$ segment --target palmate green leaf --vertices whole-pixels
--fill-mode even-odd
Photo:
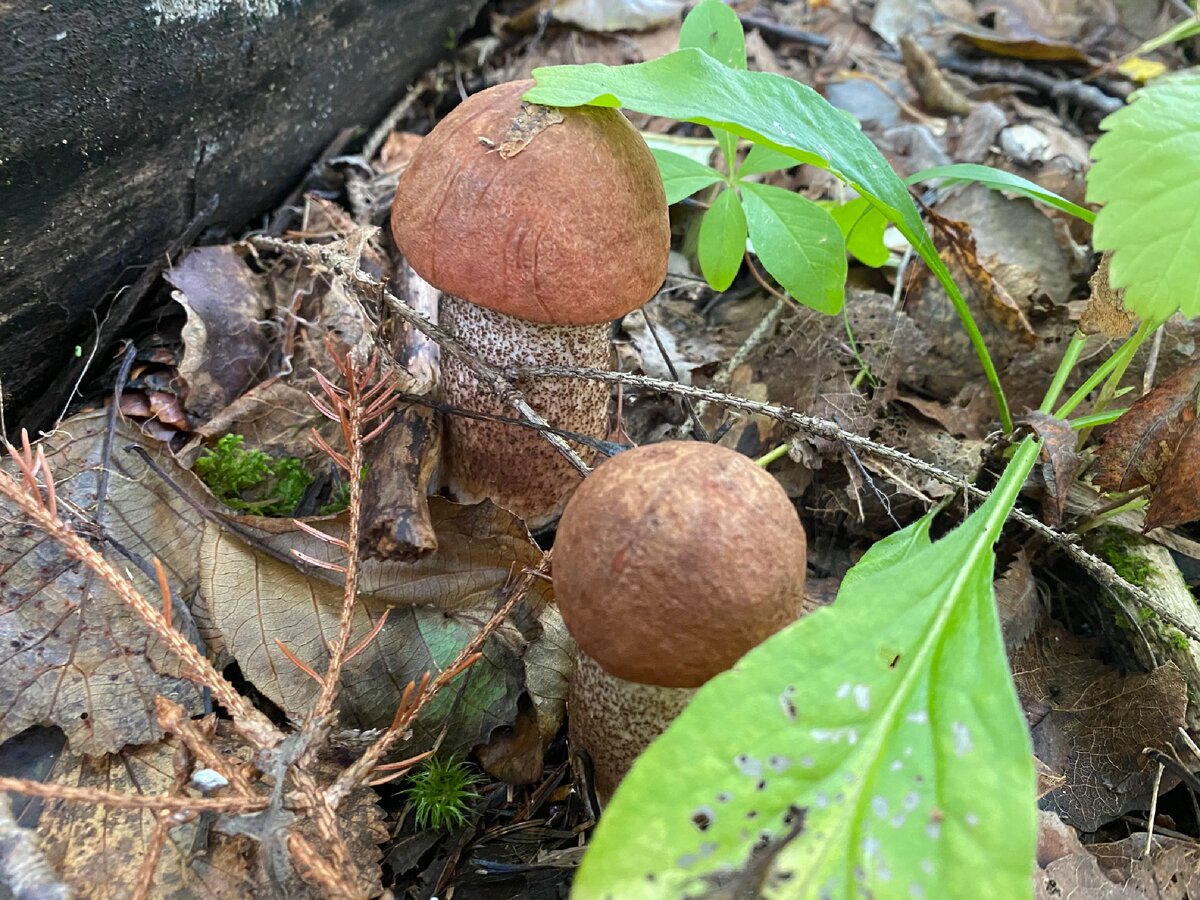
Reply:
[[[1096,249],[1113,251],[1109,273],[1113,289],[1125,288],[1124,305],[1146,320],[1164,320],[1179,309],[1186,317],[1200,316],[1200,282],[1195,273],[1196,248],[1200,245],[1200,71],[1162,78],[1132,95],[1130,104],[1100,122],[1105,133],[1092,147],[1093,166],[1088,174],[1088,201],[1105,204],[1096,217],[1092,241]]]
[[[724,176],[711,167],[674,152],[652,149],[651,152],[658,166],[662,178],[668,204],[673,204],[717,182],[724,180]]]
[[[743,27],[736,13],[721,0],[704,0],[689,12],[681,27],[679,38],[679,49],[699,49],[726,66],[742,70],[747,69],[747,61]],[[738,136],[723,129],[713,127],[712,131],[731,170],[735,161]]]
[[[945,179],[948,183],[959,182],[977,182],[993,190],[1008,191],[1045,203],[1090,224],[1094,222],[1095,213],[1068,200],[1026,179],[1008,172],[988,166],[962,163],[935,167],[916,173],[904,181],[910,185],[936,178]]]
[[[727,66],[744,71],[747,67],[747,59],[743,27],[736,13],[725,3],[720,0],[703,0],[688,13],[680,29],[679,49],[697,48]]]
[[[797,160],[792,157],[761,144],[754,144],[737,171],[738,179],[752,175],[790,168],[798,165]]]
[[[743,203],[751,242],[755,252],[768,272],[798,301],[827,314],[837,313],[843,306],[847,267],[845,242],[840,229],[829,213],[815,203],[793,192],[773,186],[742,182]]]
[[[698,241],[698,260],[705,278],[715,290],[722,291],[727,289],[739,271],[746,248],[747,230],[746,215],[736,193],[731,190],[723,190],[716,198],[701,220]]]
[[[877,149],[852,120],[827,103],[815,90],[794,80],[770,73],[732,70],[696,49],[685,49],[649,62],[617,67],[592,64],[534,69],[535,87],[523,96],[529,101],[557,106],[595,105],[612,107],[623,106],[643,113],[679,119],[728,130],[804,162],[830,170],[883,208],[917,250],[926,249],[933,260],[938,256],[904,184]]]
[[[857,198],[833,208],[830,212],[845,237],[847,250],[866,265],[877,268],[886,264],[891,255],[883,240],[888,222],[876,208],[863,198]]]
[[[611,107],[624,106],[640,112],[722,128],[794,157],[798,162],[821,166],[845,181],[893,221],[946,291],[975,350],[992,391],[1003,429],[1012,430],[1012,417],[997,372],[975,320],[927,232],[903,182],[853,120],[834,108],[810,87],[771,73],[741,71],[724,65],[693,47],[645,63],[616,67],[594,64],[534,69],[535,87],[523,96],[531,102],[567,107],[588,104]]]
[[[992,591],[995,540],[1040,447],[1029,439],[1018,448],[993,496],[958,529],[930,544],[927,519],[883,542],[846,579],[836,601],[776,635],[701,689],[677,721],[639,759],[605,811],[574,883],[575,898],[670,898],[721,895],[780,897],[948,897],[1011,898],[1031,895],[1036,837],[1035,775],[1025,723],[1011,683]]]

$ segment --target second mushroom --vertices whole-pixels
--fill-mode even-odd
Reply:
[[[670,237],[664,191],[653,158],[641,137],[617,110],[591,107],[554,109],[520,101],[532,80],[495,85],[463,101],[423,141],[399,184],[392,210],[392,230],[398,247],[419,274],[442,292],[441,324],[493,366],[566,365],[606,368],[610,366],[609,322],[641,306],[654,295],[665,276]],[[443,479],[456,497],[467,502],[488,498],[522,516],[533,529],[553,521],[580,478],[568,461],[535,431],[492,421],[455,416],[448,418]],[[526,400],[554,427],[599,439],[605,435],[609,390],[605,384],[574,379],[547,379],[528,386]],[[501,418],[516,414],[457,359],[443,353],[443,398],[450,406]],[[574,445],[587,462],[593,453]]]

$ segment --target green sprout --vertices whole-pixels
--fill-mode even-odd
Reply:
[[[215,447],[206,451],[195,462],[195,470],[217,499],[234,509],[253,515],[282,517],[292,515],[313,477],[296,457],[274,459],[262,451],[245,449],[243,435],[227,434],[220,438]]]
[[[479,782],[479,776],[471,771],[466,763],[436,758],[431,759],[409,778],[404,793],[413,806],[416,826],[423,830],[446,830],[466,825],[469,801],[480,799],[473,789]]]

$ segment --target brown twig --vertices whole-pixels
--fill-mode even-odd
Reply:
[[[547,552],[537,568],[525,571],[517,582],[511,587],[505,600],[476,634],[460,651],[454,660],[435,679],[427,672],[419,684],[410,683],[406,689],[390,726],[337,780],[325,793],[326,802],[335,809],[353,789],[370,781],[380,761],[404,734],[420,712],[442,688],[480,658],[484,644],[490,636],[503,622],[515,606],[526,596],[536,580],[548,571],[551,554]]]
[[[27,432],[22,431],[23,447],[21,451],[10,444],[6,446],[22,477],[22,484],[7,473],[0,474],[0,493],[11,501],[40,529],[63,546],[67,553],[97,574],[112,590],[150,629],[182,664],[182,675],[209,690],[230,714],[238,731],[258,749],[270,748],[282,735],[269,720],[243,697],[236,690],[186,638],[167,624],[162,613],[146,600],[131,581],[58,516],[53,476],[41,446],[34,452],[29,445]],[[163,600],[164,606],[172,603],[168,594]],[[39,472],[44,480],[40,486],[37,477]]]
[[[325,451],[342,466],[349,481],[350,495],[345,556],[343,600],[337,635],[329,647],[330,657],[319,695],[305,721],[310,724],[327,717],[333,709],[340,685],[340,678],[352,632],[353,612],[356,604],[361,564],[358,552],[362,504],[362,471],[365,446],[388,421],[394,401],[395,383],[388,371],[372,385],[379,359],[374,356],[363,371],[349,354],[342,356],[331,353],[342,375],[343,387],[336,386],[318,372],[313,372],[325,395],[323,400],[310,395],[313,405],[329,418],[339,424],[346,452],[344,456],[329,448]],[[371,428],[372,432],[363,435],[364,428]]]
[[[985,502],[991,494],[965,482],[962,478],[904,452],[845,430],[832,421],[802,414],[789,407],[749,400],[724,393],[632,374],[595,369],[560,366],[514,368],[510,373],[514,378],[536,378],[543,377],[592,379],[671,393],[680,393],[728,407],[767,417],[825,439],[842,442],[872,455],[892,461],[962,490],[968,495]],[[1107,563],[1079,545],[1077,535],[1057,531],[1015,506],[1007,515],[1059,547],[1074,561],[1089,572],[1104,586],[1121,592],[1148,608],[1193,640],[1200,641],[1200,632],[1176,615],[1143,589],[1128,582]]]
[[[172,812],[182,814],[209,811],[234,815],[262,810],[268,806],[269,797],[235,797],[197,798],[182,796],[142,795],[67,786],[30,779],[0,776],[0,790],[33,797],[79,803],[117,809],[139,809]]]
[[[450,353],[472,372],[480,383],[489,389],[502,401],[512,406],[529,422],[549,427],[544,418],[531,408],[525,398],[499,371],[482,360],[474,352],[455,337],[414,310],[386,289],[384,285],[359,270],[356,263],[326,246],[305,245],[267,237],[256,236],[248,239],[253,246],[278,252],[298,258],[310,265],[326,267],[343,277],[365,297],[382,299],[396,316],[424,333],[437,342],[443,351]],[[590,468],[569,445],[565,440],[550,431],[542,430],[542,435],[583,475],[588,475]]]

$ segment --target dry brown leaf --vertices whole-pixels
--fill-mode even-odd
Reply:
[[[125,900],[130,896],[154,829],[154,815],[148,810],[107,808],[99,805],[48,801],[37,826],[46,858],[78,896],[92,900]],[[244,851],[253,850],[248,839],[239,839],[241,853],[221,854],[209,849],[216,864],[188,865],[193,853],[205,850],[206,821],[199,818],[170,829],[154,877],[153,897],[190,896],[229,900],[254,894],[253,864]],[[166,795],[173,783],[174,740],[95,757],[65,755],[54,773],[53,782],[60,785],[137,795]],[[218,741],[227,750],[228,741]]]
[[[1157,485],[1170,465],[1185,434],[1193,428],[1196,417],[1196,399],[1200,384],[1200,357],[1198,357],[1136,401],[1107,432],[1097,452],[1097,464],[1094,479],[1097,486],[1110,491],[1125,491],[1148,484]]]
[[[1196,843],[1156,835],[1148,858],[1144,856],[1146,838],[1144,834],[1135,834],[1119,842],[1092,845],[1088,848],[1096,857],[1101,866],[1115,876],[1127,878],[1126,887],[1147,900],[1186,900],[1200,896],[1200,848]]]
[[[347,665],[342,676],[342,723],[355,728],[380,727],[390,722],[405,687],[427,671],[439,672],[478,631],[500,601],[503,589],[522,568],[536,566],[541,555],[517,518],[489,504],[462,506],[436,499],[430,503],[439,551],[412,563],[364,562],[351,646],[366,636],[388,607],[392,608],[382,629],[367,648]],[[301,532],[285,520],[239,519],[242,524],[254,524],[262,542],[257,547],[209,522],[205,525],[201,546],[201,591],[210,619],[247,679],[291,716],[302,716],[318,689],[316,683],[285,657],[275,640],[319,673],[324,671],[329,657],[326,643],[336,634],[343,593],[329,571],[313,567],[306,574],[287,558],[291,547],[319,559],[336,561],[338,550]],[[438,695],[416,726],[416,745],[406,745],[406,753],[427,745],[449,714],[450,728],[443,750],[464,749],[487,738],[495,727],[514,722],[518,696],[526,685],[522,657],[527,641],[517,628],[506,624],[485,645],[484,658]],[[528,601],[537,613],[545,599],[545,585],[539,585]],[[318,523],[334,536],[344,536],[344,521]]]
[[[1136,315],[1126,309],[1123,301],[1124,289],[1114,290],[1109,283],[1109,270],[1111,253],[1104,253],[1096,272],[1088,279],[1091,293],[1080,319],[1079,328],[1085,334],[1094,334],[1099,333],[1110,339],[1122,339],[1129,334],[1137,320]]]
[[[1014,680],[1030,725],[1035,754],[1052,770],[1067,776],[1065,785],[1042,799],[1042,807],[1057,812],[1067,823],[1087,833],[1127,811],[1147,806],[1155,769],[1140,753],[1145,746],[1169,745],[1183,722],[1187,703],[1185,680],[1177,667],[1169,663],[1151,672],[1121,675],[1089,655],[1082,640],[1053,625],[1010,655]]]
[[[1064,9],[1048,10],[1043,0],[994,0],[981,6],[976,15],[990,17],[992,27],[961,23],[955,23],[955,30],[977,47],[997,55],[1029,60],[1090,63],[1089,57],[1079,45],[1084,18],[1078,15],[1069,15]]]
[[[1182,437],[1170,462],[1166,466],[1152,492],[1150,502],[1146,512],[1144,530],[1149,531],[1157,527],[1168,528],[1200,519],[1200,429],[1193,424]]]
[[[0,739],[5,739],[35,724],[57,724],[67,735],[73,751],[97,754],[112,751],[131,743],[150,743],[159,737],[154,708],[154,695],[163,694],[196,713],[202,705],[198,688],[180,677],[178,662],[100,579],[31,527],[5,502],[0,500],[0,641],[7,650],[0,662]],[[179,597],[188,597],[196,585],[200,516],[146,468],[141,459],[124,448],[131,443],[141,446],[162,465],[172,465],[160,446],[140,438],[134,430],[120,422],[116,433],[102,529],[137,559],[125,559],[109,548],[104,551],[119,569],[129,572],[144,595],[156,601],[159,595],[155,582],[138,571],[137,564],[159,557]],[[107,417],[102,413],[87,413],[68,420],[43,445],[58,481],[59,508],[74,511],[87,521],[94,517]],[[190,629],[187,609],[176,605],[176,628]],[[187,473],[178,473],[186,484],[196,486]]]
[[[1079,469],[1081,461],[1076,449],[1077,437],[1069,422],[1040,412],[1035,412],[1022,417],[1020,421],[1030,427],[1043,441],[1040,457],[1040,472],[1045,488],[1043,500],[1043,518],[1048,525],[1057,526],[1061,523],[1067,495]]]
[[[968,223],[947,218],[927,210],[926,215],[934,224],[935,242],[942,257],[955,273],[957,283],[967,285],[973,294],[981,299],[979,304],[993,320],[1013,334],[1027,346],[1033,346],[1038,339],[1025,313],[1001,282],[996,279],[978,256],[975,239]]]
[[[48,860],[80,898],[91,900],[127,900],[155,830],[151,811],[48,801],[37,827]],[[211,900],[236,900],[256,896],[277,896],[283,886],[287,896],[305,900],[322,896],[289,872],[285,885],[272,885],[260,860],[259,844],[248,836],[229,833],[222,818],[199,817],[169,829],[154,879],[150,898],[196,897]],[[168,794],[172,786],[177,742],[171,740],[98,757],[64,756],[54,772],[54,784],[145,796]],[[379,844],[389,837],[377,795],[371,788],[359,788],[338,809],[338,819],[352,859],[359,865],[359,880],[366,890],[376,893],[381,880]],[[246,752],[223,721],[213,741],[221,753],[241,756]],[[312,771],[322,783],[330,781],[342,768],[327,758],[320,758]],[[316,841],[312,818],[296,818],[296,830]],[[200,796],[193,788],[187,788],[188,795]],[[239,817],[228,820],[236,826]]]
[[[264,367],[269,346],[261,325],[269,305],[264,280],[252,271],[231,246],[198,247],[188,252],[164,277],[177,289],[172,295],[186,310],[187,320],[183,328],[185,350],[178,373],[188,386],[186,409],[203,421],[220,410],[254,382]]]
[[[953,85],[939,67],[933,54],[923,48],[911,32],[900,36],[900,48],[908,79],[916,90],[925,109],[937,115],[967,116],[976,105]]]
[[[377,165],[379,171],[387,173],[401,172],[406,169],[422,139],[421,135],[408,132],[393,131],[388,134],[380,150]]]
[[[1140,895],[1128,892],[1108,879],[1099,867],[1095,857],[1086,852],[1080,852],[1055,860],[1034,875],[1035,900],[1061,900],[1065,898],[1087,898],[1091,900],[1140,900]]]
[[[1039,616],[1039,601],[1036,583],[1028,555],[1022,547],[1001,577],[994,582],[995,597],[1006,647],[1011,650],[1023,644],[1033,632]]]

